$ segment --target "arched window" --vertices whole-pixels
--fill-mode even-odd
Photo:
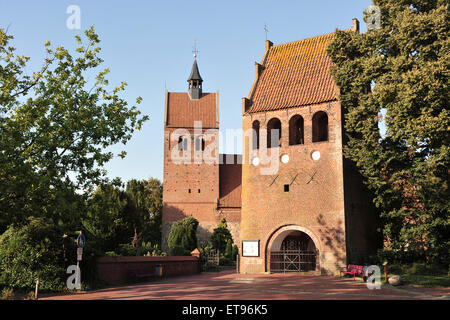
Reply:
[[[180,151],[187,150],[187,146],[188,140],[186,137],[180,136],[178,140],[178,150]]]
[[[195,150],[198,151],[204,151],[205,147],[205,140],[201,137],[197,137],[195,141]]]
[[[281,124],[280,120],[276,118],[272,118],[267,124],[267,146],[268,148],[281,146]],[[278,133],[278,139],[276,139],[276,135],[272,137],[272,133]],[[271,140],[273,139],[274,141]]]
[[[326,113],[322,111],[318,111],[320,112],[315,113],[312,119],[312,127],[313,135],[312,140],[313,142],[328,141],[328,117]]]
[[[252,143],[253,149],[259,149],[259,134],[260,122],[257,120],[255,120],[252,125],[253,131],[253,136]]]
[[[304,144],[304,122],[303,118],[299,115],[295,115],[290,119],[289,124],[289,145],[293,145]]]

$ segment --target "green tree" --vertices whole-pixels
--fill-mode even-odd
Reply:
[[[232,257],[233,261],[236,261],[237,259],[237,255],[239,254],[239,250],[237,245],[233,245],[232,252]]]
[[[162,183],[157,179],[152,178],[148,180],[139,180],[133,179],[129,181],[126,186],[126,193],[131,205],[130,219],[132,222],[134,228],[136,228],[137,236],[140,241],[146,242],[150,242],[153,244],[160,244],[161,240],[162,208]]]
[[[232,236],[228,228],[227,223],[225,218],[222,218],[221,222],[218,225],[213,231],[210,241],[214,249],[219,250],[219,252],[224,253],[227,245],[228,240],[232,244],[233,242]]]
[[[92,196],[87,202],[87,209],[86,213],[82,218],[82,225],[92,245],[92,241],[100,252],[113,251],[117,249],[120,244],[124,244],[131,243],[134,232],[133,228],[134,226],[129,212],[132,210],[126,193],[117,186],[113,184],[104,184],[99,186]]]
[[[16,289],[29,290],[35,288],[35,279],[40,278],[40,290],[60,291],[64,288],[66,276],[63,255],[63,249],[61,243],[61,233],[58,227],[43,218],[39,218],[29,217],[26,222],[22,227],[10,226],[0,237],[0,287],[3,286]],[[75,252],[75,245],[72,243],[72,252]]]
[[[25,70],[29,57],[15,55],[15,49],[8,43],[14,38],[0,28],[0,209],[0,232],[4,231],[10,223],[25,223],[28,216],[44,216],[59,224],[68,221],[75,224],[78,207],[84,200],[76,190],[82,190],[89,196],[95,186],[106,181],[104,165],[115,156],[107,148],[117,143],[126,144],[135,130],[139,130],[148,117],[142,116],[136,106],[129,107],[127,102],[118,95],[125,90],[126,82],[111,88],[106,77],[110,69],[97,70],[103,62],[100,56],[99,38],[92,27],[84,33],[85,37],[76,36],[77,48],[73,54],[63,47],[52,48],[50,42],[44,43],[47,56],[41,69],[31,75],[26,75]],[[141,98],[137,98],[136,105],[141,102]],[[123,151],[120,156],[126,156]]]
[[[139,253],[143,250],[147,253],[143,248],[144,244],[151,243],[152,248],[160,247],[160,239],[162,200],[162,186],[158,179],[151,179],[147,181],[130,180],[126,185],[126,189],[123,191],[123,184],[117,179],[115,182],[101,184],[86,203],[86,212],[82,217],[82,225],[88,236],[93,241],[100,252],[114,251],[123,254],[127,251]]]
[[[225,250],[225,254],[224,252],[225,257],[231,260],[233,260],[233,255],[232,257],[233,249],[232,243],[231,239],[228,239],[226,245]]]
[[[340,100],[345,111],[345,126],[348,142],[345,148],[345,156],[356,162],[368,186],[375,195],[374,201],[379,210],[382,219],[385,251],[398,259],[442,262],[448,265],[450,248],[449,183],[450,136],[448,131],[450,127],[448,77],[450,60],[449,13],[448,1],[428,0],[376,0],[372,2],[381,10],[380,27],[361,34],[345,31],[337,31],[335,39],[328,48],[328,52],[335,66],[332,71],[336,83],[340,89]],[[382,118],[386,129],[386,134],[380,134],[379,123]],[[366,11],[365,22],[372,19],[371,14]]]
[[[168,245],[171,251],[175,249],[178,253],[180,247],[187,251],[191,252],[193,250],[197,247],[197,240],[196,233],[199,222],[191,216],[189,216],[179,221],[173,222],[168,238]]]

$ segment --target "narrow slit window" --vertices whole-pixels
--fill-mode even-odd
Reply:
[[[257,120],[255,120],[252,125],[253,131],[253,138],[252,140],[253,150],[258,149],[259,149],[259,134],[260,122]]]

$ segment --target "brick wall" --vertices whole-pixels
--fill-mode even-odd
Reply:
[[[195,274],[200,273],[200,263],[198,257],[182,257],[172,256],[170,257],[100,257],[97,261],[98,272],[100,279],[110,284],[126,283],[130,281],[130,271],[132,271],[143,274],[153,273],[157,265],[162,265],[163,271],[163,277],[169,277],[183,275]]]
[[[339,102],[332,102],[303,107],[244,115],[243,120],[244,132],[251,127],[254,120],[258,120],[261,125],[260,131],[266,129],[267,122],[274,117],[280,119],[282,127],[281,147],[277,148],[279,152],[279,158],[284,154],[289,155],[289,163],[279,162],[279,169],[272,175],[262,175],[260,170],[263,165],[255,166],[248,163],[252,156],[249,152],[247,141],[245,141],[242,187],[241,229],[240,240],[260,240],[260,258],[241,258],[241,273],[251,273],[268,271],[266,255],[271,251],[268,245],[276,231],[283,226],[299,226],[309,231],[315,238],[315,244],[320,252],[320,267],[324,273],[336,273],[346,262],[346,249],[345,226],[342,145],[341,120],[341,110]],[[329,136],[328,141],[312,143],[312,117],[318,111],[324,111],[328,114]],[[304,145],[289,145],[289,119],[297,114],[304,118]],[[318,150],[321,154],[320,160],[314,161],[311,157],[312,152]],[[284,191],[284,185],[289,185],[289,192]],[[264,143],[262,137],[259,144]]]
[[[187,216],[192,216],[200,222],[198,235],[199,241],[206,240],[207,232],[202,232],[202,229],[209,230],[208,224],[213,224],[216,220],[216,210],[219,197],[219,166],[218,161],[214,163],[195,162],[195,139],[189,139],[190,149],[191,163],[187,164],[183,164],[175,163],[172,158],[172,151],[177,144],[177,139],[171,139],[173,133],[176,128],[165,128],[164,151],[163,205],[162,249],[168,252],[167,240],[171,224],[176,221],[180,220]],[[210,150],[212,145],[214,149],[213,156],[218,158],[218,148],[216,151],[218,129],[205,137],[205,150]],[[194,137],[194,130],[190,129],[185,129],[190,132],[192,138]]]

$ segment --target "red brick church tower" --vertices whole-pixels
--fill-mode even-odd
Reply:
[[[299,271],[315,270],[324,273],[338,273],[340,268],[350,262],[363,263],[363,259],[373,252],[374,214],[373,206],[354,166],[343,157],[343,147],[345,143],[344,112],[338,99],[338,90],[330,73],[331,61],[326,52],[327,46],[333,39],[334,33],[302,40],[273,46],[270,41],[266,41],[266,48],[261,63],[256,63],[256,77],[248,97],[242,100],[243,124],[244,133],[253,129],[253,136],[246,135],[244,139],[242,183],[242,216],[240,237],[242,244],[240,271],[244,273]],[[353,32],[359,32],[358,20],[354,19]],[[264,161],[265,154],[271,159],[270,164]],[[271,165],[274,170],[267,170]]]
[[[203,81],[198,68],[195,54],[192,70],[188,79],[188,92],[165,92],[164,140],[164,156],[162,249],[168,252],[167,240],[172,223],[180,220],[187,216],[192,216],[199,221],[197,236],[199,242],[207,241],[215,228],[222,218],[226,218],[228,226],[232,234],[235,243],[239,244],[241,193],[241,166],[237,156],[225,156],[219,154],[219,92],[213,93],[206,93],[202,91]]]

